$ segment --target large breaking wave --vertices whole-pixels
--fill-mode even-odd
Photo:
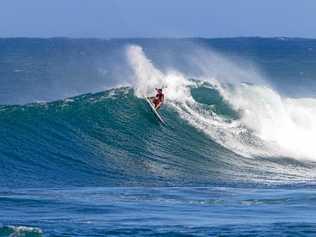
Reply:
[[[316,150],[313,142],[316,137],[316,99],[289,98],[281,95],[268,84],[256,70],[246,71],[214,53],[212,61],[221,66],[217,69],[207,67],[207,55],[200,61],[193,57],[200,73],[197,77],[172,68],[159,69],[145,54],[141,47],[133,45],[127,48],[126,55],[134,77],[131,86],[117,88],[94,94],[86,94],[54,102],[0,107],[0,163],[1,167],[0,182],[1,186],[43,186],[76,185],[139,186],[164,186],[203,185],[228,183],[232,185],[279,184],[295,184],[315,180],[315,168]],[[152,95],[155,87],[163,87],[166,98],[165,106],[160,111],[167,123],[166,127],[159,124],[142,99],[143,95]]]
[[[171,71],[164,73],[160,71],[148,60],[140,47],[132,46],[128,49],[128,55],[135,72],[137,80],[136,85],[136,96],[149,95],[157,87],[165,87],[165,91],[169,104],[177,111],[180,116],[193,126],[208,134],[213,140],[232,151],[240,154],[244,156],[282,156],[296,158],[315,160],[316,149],[313,142],[316,138],[316,99],[296,99],[283,97],[276,91],[264,84],[260,75],[252,73],[252,79],[260,79],[261,84],[240,83],[236,84],[236,80],[232,83],[223,83],[216,78],[206,78],[207,81],[194,82],[189,80],[179,72]],[[213,101],[206,102],[209,106],[197,102],[192,95],[190,87],[215,90],[221,98],[224,107],[229,107],[233,113],[238,116],[234,118],[227,118],[227,116],[221,116],[212,110]],[[234,74],[230,77],[234,77],[236,70],[232,69],[233,65],[229,65]],[[228,63],[222,60],[221,64],[224,65]],[[237,79],[241,76],[236,75]]]

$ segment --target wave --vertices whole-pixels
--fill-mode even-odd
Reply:
[[[241,82],[246,72],[221,58],[219,63],[230,72],[212,73],[210,77],[206,77],[208,69],[203,66],[204,76],[200,78],[193,78],[174,69],[161,70],[146,56],[142,48],[134,45],[127,48],[127,60],[134,78],[132,87],[115,88],[94,94],[88,94],[48,103],[36,103],[24,105],[0,106],[0,185],[4,187],[75,186],[171,186],[223,184],[242,185],[312,183],[315,179],[315,150],[314,145],[316,124],[315,120],[316,100],[284,97],[265,83],[261,76],[254,71],[251,74],[252,82]],[[163,126],[157,122],[144,101],[143,96],[152,95],[155,87],[163,87],[166,95],[166,103],[160,111],[168,126]]]
[[[316,151],[312,141],[316,140],[316,118],[315,114],[316,110],[316,99],[296,99],[283,97],[268,86],[263,84],[237,83],[223,83],[214,78],[206,82],[195,82],[191,80],[187,80],[185,76],[178,72],[171,71],[164,73],[160,71],[148,60],[140,47],[136,46],[131,46],[128,51],[128,55],[135,72],[137,80],[136,85],[136,95],[140,97],[146,95],[156,87],[164,87],[170,104],[176,109],[179,115],[193,126],[201,130],[211,136],[213,140],[230,150],[245,156],[282,156],[305,159],[315,160]],[[196,88],[203,87],[210,90],[209,94],[212,95],[212,90],[216,90],[218,96],[223,103],[219,107],[231,108],[239,118],[231,119],[224,116],[218,116],[211,108],[205,107],[203,103],[198,103],[191,93],[190,86]],[[263,82],[259,75],[252,74],[252,78],[259,79]],[[233,75],[236,75],[236,70],[233,70]],[[211,100],[210,105],[215,104]],[[221,64],[225,64],[222,60]]]
[[[168,125],[162,127],[151,113],[144,100],[135,96],[136,91],[132,88],[118,88],[95,94],[88,94],[56,102],[32,104],[21,106],[2,106],[0,110],[0,128],[1,138],[0,145],[1,177],[0,182],[3,187],[21,186],[25,187],[58,186],[81,186],[85,185],[92,186],[160,186],[205,185],[221,183],[256,184],[298,183],[314,180],[313,172],[315,168],[314,162],[300,161],[273,154],[268,151],[263,155],[260,143],[255,133],[242,124],[242,115],[237,111],[220,95],[219,91],[210,85],[202,82],[191,81],[187,87],[192,96],[189,102],[183,104],[176,100],[168,99],[161,112]],[[247,145],[250,151],[245,155],[241,154],[246,151]],[[262,155],[255,156],[253,150]]]

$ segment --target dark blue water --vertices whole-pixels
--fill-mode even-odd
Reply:
[[[14,222],[19,225],[28,226],[40,226],[44,231],[43,235],[56,236],[191,236],[315,236],[316,226],[314,218],[314,207],[316,203],[315,191],[307,189],[248,189],[223,187],[177,188],[146,188],[142,187],[130,188],[103,188],[91,187],[89,188],[50,189],[21,189],[14,191],[1,192],[1,212],[0,216],[4,223],[10,223]],[[41,236],[38,229],[29,230],[29,236]],[[1,228],[1,237],[5,231],[10,232],[5,228]]]
[[[316,159],[313,141],[316,137],[316,112],[315,85],[316,41],[299,39],[274,39],[243,38],[239,39],[201,39],[165,40],[161,39],[107,40],[45,39],[0,39],[0,236],[316,236],[315,201]],[[139,93],[154,93],[153,87],[163,85],[167,101],[160,111],[167,125],[162,125],[155,118]]]

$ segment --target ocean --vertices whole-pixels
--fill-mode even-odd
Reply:
[[[192,38],[184,39],[125,39],[9,38],[0,40],[0,236],[312,236],[316,235],[316,60],[316,40],[291,38],[239,38],[217,39]],[[160,111],[167,125],[161,124],[151,112],[143,97],[155,95],[155,88],[163,88],[165,102]]]

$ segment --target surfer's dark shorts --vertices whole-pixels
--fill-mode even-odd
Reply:
[[[156,107],[160,102],[158,99],[154,99],[153,102],[153,103]]]

